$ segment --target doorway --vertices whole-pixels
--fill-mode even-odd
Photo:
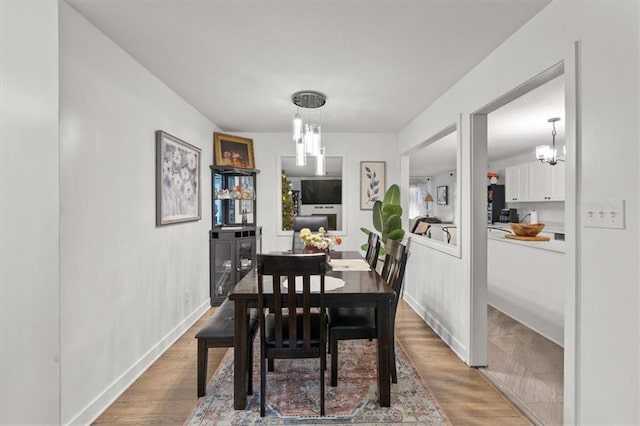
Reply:
[[[525,304],[530,301],[527,294],[520,300],[496,300],[495,294],[489,292],[488,276],[492,273],[488,246],[494,227],[487,224],[486,174],[495,154],[488,151],[489,129],[492,115],[505,106],[527,96],[531,92],[545,85],[564,77],[564,62],[560,62],[508,93],[475,112],[471,116],[472,158],[474,206],[472,243],[474,254],[472,258],[472,330],[470,350],[472,365],[486,368],[487,376],[518,405],[518,403],[504,386],[505,380],[501,383],[496,379],[508,377],[513,382],[516,371],[520,371],[525,378],[526,371],[516,369],[509,373],[496,368],[492,371],[491,363],[495,364],[512,362],[504,357],[505,352],[491,358],[491,350],[495,348],[495,343],[488,340],[495,337],[492,333],[506,333],[502,327],[534,333],[525,338],[537,341],[539,335],[544,340],[544,336],[534,332],[539,327],[530,325],[531,311],[520,318],[508,309],[519,303]],[[561,318],[555,321],[555,326],[560,325],[559,345],[554,346],[553,340],[547,339],[551,345],[546,346],[554,352],[553,356],[561,374],[565,364],[575,368],[575,323],[573,319],[575,313],[575,275],[568,271],[560,287],[559,292],[569,294],[569,300],[560,302]],[[524,407],[523,411],[529,414],[534,422],[540,424],[549,424],[562,423],[563,406],[561,401],[566,400],[565,395],[570,394],[569,406],[574,407],[574,387],[571,382],[575,376],[575,371],[568,371],[559,379],[563,386],[555,388],[561,406],[553,408],[556,416],[550,421],[548,417],[531,415],[531,411]],[[569,245],[565,262],[561,261],[560,268],[570,269],[575,263],[575,246]],[[536,351],[516,341],[509,342],[502,336],[502,343],[516,349],[529,355]],[[562,209],[561,214],[568,214],[566,224],[569,229],[575,224],[575,208]],[[575,185],[575,154],[571,160],[572,164],[565,176],[568,183]],[[536,162],[535,149],[530,149],[528,154],[522,154],[521,162]],[[575,108],[570,108],[568,126],[575,126]],[[575,205],[574,192],[568,191],[566,202],[569,206]],[[522,203],[522,217],[531,214],[532,206]],[[569,140],[569,147],[575,150],[575,140]],[[563,347],[570,349],[566,353],[557,351]],[[546,314],[538,312],[537,315],[544,320]],[[517,291],[507,296],[518,298]],[[569,84],[574,85],[576,81],[571,77]],[[550,139],[550,130],[549,137],[540,142],[540,145]],[[549,379],[557,384],[558,379]],[[569,285],[573,291],[566,291]],[[569,319],[562,318],[562,312]],[[575,87],[571,91],[575,96]],[[566,233],[571,238],[570,230]],[[523,387],[522,381],[518,386]],[[556,333],[555,340],[559,339]],[[572,133],[571,138],[576,136]]]

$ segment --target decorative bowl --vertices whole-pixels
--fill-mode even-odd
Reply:
[[[529,224],[517,223],[509,223],[510,226],[515,234],[519,236],[534,237],[541,232],[545,225],[544,223]]]

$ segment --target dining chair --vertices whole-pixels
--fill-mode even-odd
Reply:
[[[317,232],[320,227],[328,229],[328,217],[324,215],[306,215],[308,216],[299,215],[294,217],[292,243],[291,249],[293,253],[300,253],[304,247],[299,235],[300,230],[304,228],[309,228],[313,232]]]
[[[377,338],[376,311],[374,307],[338,307],[327,309],[328,318],[329,350],[331,354],[331,386],[337,386],[338,346],[338,341],[343,340],[370,339]],[[399,298],[400,298],[408,253],[406,247],[397,241],[389,240],[385,243],[385,259],[381,275],[395,293],[390,314],[391,326],[390,361],[391,378],[393,383],[397,383],[397,376],[395,354],[395,317]]]
[[[370,232],[368,238],[368,244],[366,253],[365,258],[373,270],[376,268],[379,255],[380,245],[380,240],[378,234],[374,233],[375,232]]]
[[[276,359],[320,358],[320,415],[324,417],[325,389],[324,373],[326,369],[326,342],[325,291],[326,256],[322,254],[257,254],[258,288],[258,312],[263,313],[268,309],[267,315],[259,314],[260,328],[260,372],[261,376],[260,416],[265,417],[266,370],[266,361]],[[265,294],[265,277],[271,277],[272,294]],[[319,296],[319,304],[314,305],[319,309],[312,309],[311,298],[312,291]]]

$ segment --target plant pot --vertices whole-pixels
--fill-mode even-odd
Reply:
[[[305,246],[303,252],[303,253],[308,254],[320,253],[324,253],[326,250],[311,246]]]
[[[328,263],[330,260],[329,250],[327,249],[323,249],[311,246],[305,246],[303,250],[304,255],[305,254],[313,254],[322,253],[326,254],[326,259]]]

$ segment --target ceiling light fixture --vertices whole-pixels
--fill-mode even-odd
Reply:
[[[557,155],[557,150],[555,146],[555,142],[556,132],[555,122],[560,121],[560,117],[548,118],[548,122],[552,123],[553,128],[552,133],[552,145],[538,145],[536,148],[536,155],[537,159],[543,163],[547,163],[552,166],[556,165],[560,161],[565,161],[558,158]]]
[[[291,98],[293,104],[297,106],[296,113],[293,120],[293,140],[296,145],[296,166],[303,166],[307,164],[307,156],[312,156],[316,158],[316,175],[325,175],[325,151],[321,139],[321,128],[320,121],[321,115],[320,108],[326,104],[326,96],[319,92],[306,90],[294,93]],[[306,109],[306,119],[305,121],[300,113],[300,108]]]

